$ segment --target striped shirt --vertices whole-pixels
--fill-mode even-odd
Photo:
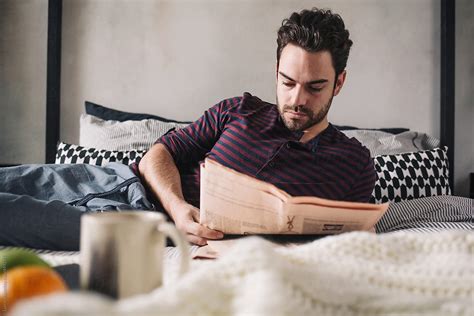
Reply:
[[[200,163],[207,157],[238,171],[273,184],[293,196],[314,196],[336,200],[368,202],[374,187],[376,174],[370,152],[354,138],[349,139],[331,124],[316,137],[305,143],[298,142],[304,132],[293,132],[286,128],[276,105],[267,103],[245,92],[243,96],[224,100],[210,108],[197,121],[182,129],[174,131],[160,138],[156,141],[165,145],[172,156],[180,172],[184,198],[190,203],[199,207],[199,197]]]

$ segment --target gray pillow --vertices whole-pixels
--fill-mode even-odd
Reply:
[[[181,129],[189,124],[183,123],[163,122],[159,120],[151,119],[147,119],[139,121],[126,121],[122,122],[110,120],[103,120],[94,116],[86,114],[82,114],[80,120],[80,134],[79,145],[85,147],[90,147],[98,149],[117,150],[148,150],[157,139],[172,129]]]
[[[370,150],[372,158],[378,155],[390,155],[428,150],[429,150],[439,147],[440,143],[439,139],[428,135],[424,133],[420,133],[415,131],[408,131],[397,134],[393,134],[380,131],[368,130],[349,130],[345,131],[342,131],[346,136],[355,138]]]

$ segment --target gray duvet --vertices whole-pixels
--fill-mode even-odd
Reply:
[[[34,248],[61,250],[77,250],[79,246],[80,216],[86,212],[132,210],[150,210],[154,208],[147,198],[145,190],[138,178],[127,165],[112,163],[104,167],[83,164],[67,165],[54,164],[38,165],[25,165],[0,169],[0,245],[23,246]]]

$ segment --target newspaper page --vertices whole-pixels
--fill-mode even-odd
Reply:
[[[201,168],[200,223],[212,229],[219,230],[226,234],[334,234],[356,230],[371,230],[387,209],[389,204],[376,204],[336,201],[307,196],[293,197],[273,185],[238,172],[207,158]]]
[[[272,185],[237,172],[237,171],[227,168],[207,158],[201,166],[200,216],[200,223],[228,234],[264,234],[279,231],[284,219],[284,203],[290,196]]]

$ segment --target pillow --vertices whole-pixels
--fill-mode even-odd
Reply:
[[[432,149],[431,150],[393,155],[381,155],[374,157],[374,163],[378,178],[372,195],[371,202],[379,203],[390,202],[398,202],[417,198],[441,195],[450,195],[449,176],[449,168],[447,156],[447,147]]]
[[[110,120],[103,120],[94,116],[86,114],[82,114],[80,120],[80,133],[79,144],[80,146],[111,150],[148,150],[159,137],[174,129],[179,129],[188,125],[185,123],[179,123],[163,122],[159,120],[149,119],[138,121],[128,121],[122,122]]]
[[[369,149],[372,157],[379,155],[388,155],[429,150],[439,147],[440,143],[439,139],[433,137],[426,134],[413,131],[408,131],[397,134],[396,135],[381,131],[371,130],[350,130],[346,131],[341,131],[350,138],[354,137],[363,145]]]
[[[407,128],[396,128],[398,127],[390,128],[377,128],[379,129],[373,128],[361,128],[350,126],[333,125],[335,127],[341,131],[356,130],[364,130],[379,131],[388,133],[393,134],[397,134],[408,131],[410,130]]]
[[[117,110],[100,105],[87,101],[85,101],[85,108],[86,114],[92,115],[105,120],[112,120],[121,122],[130,120],[137,121],[148,119],[152,119],[159,120],[164,122],[185,123],[192,123],[190,122],[185,122],[177,121],[173,120],[150,114],[136,113],[126,112]]]
[[[75,145],[60,142],[57,147],[57,150],[55,162],[57,164],[77,164],[82,163],[103,166],[111,162],[116,162],[128,165],[132,163],[138,163],[147,151],[143,150],[117,151],[102,150]]]

